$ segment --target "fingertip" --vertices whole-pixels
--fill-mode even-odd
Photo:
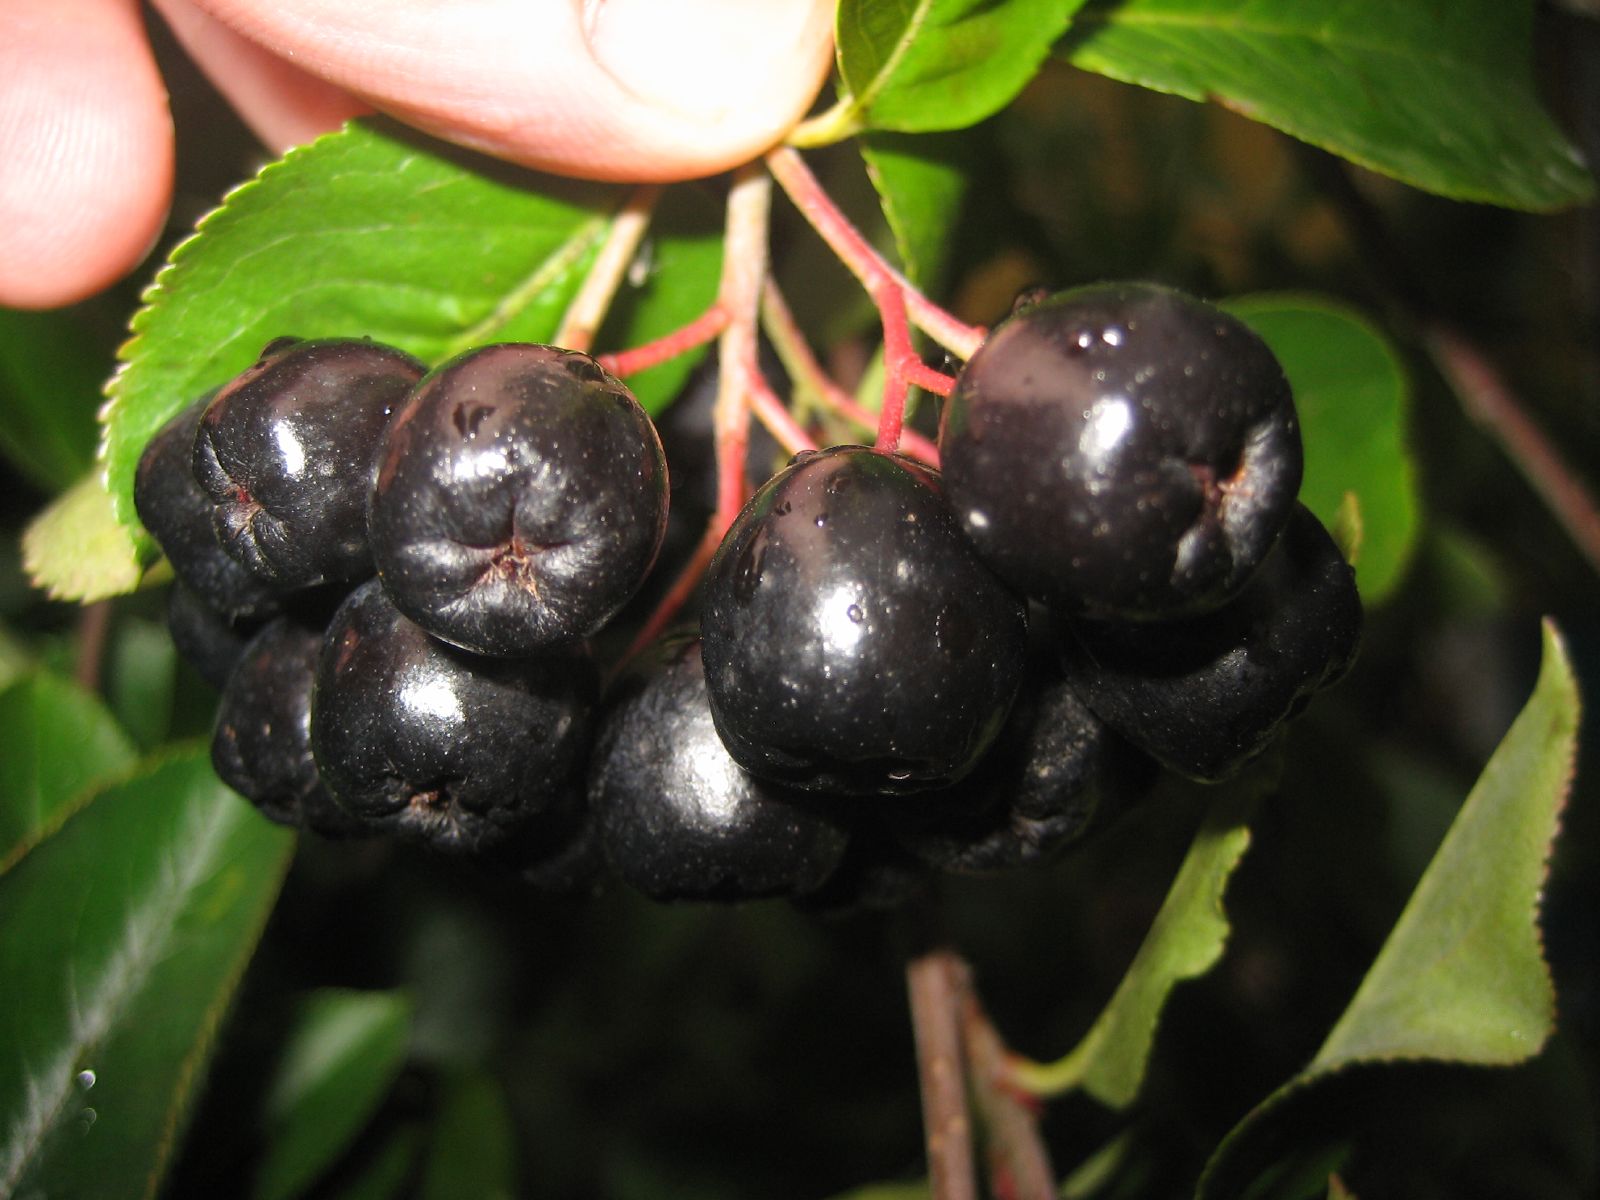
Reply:
[[[132,0],[54,0],[49,6],[8,5],[0,18],[0,134],[0,304],[20,308],[51,308],[84,299],[121,278],[143,259],[161,231],[172,194],[173,136],[166,94],[147,43],[138,7]]]
[[[157,8],[180,43],[266,147],[279,154],[337,128],[350,119],[371,112],[371,107],[333,84],[298,68],[293,62],[269,52],[186,0],[153,0]]]
[[[258,44],[380,108],[438,136],[521,163],[562,174],[630,182],[665,182],[714,174],[748,161],[779,141],[811,106],[831,61],[833,0],[475,0],[471,4],[374,6],[370,0],[191,0]]]
[[[678,175],[710,174],[749,161],[780,141],[807,112],[825,81],[832,59],[832,0],[773,0],[757,5],[744,0],[689,0],[665,5],[656,0],[608,0],[594,10],[586,34],[596,62],[637,105],[617,112],[625,128],[634,131],[633,144],[618,159]]]

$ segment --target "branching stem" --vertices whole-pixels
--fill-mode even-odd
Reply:
[[[824,406],[861,428],[874,428],[878,422],[875,416],[860,406],[850,394],[833,380],[814,355],[775,281],[769,278],[763,292],[761,313],[763,327],[795,385],[811,390]],[[938,466],[938,448],[933,442],[912,430],[901,430],[900,450],[933,466]]]
[[[767,153],[766,165],[799,211],[877,302],[879,286],[887,282],[901,289],[909,321],[962,360],[970,358],[986,336],[984,328],[966,325],[929,300],[883,259],[834,203],[795,150],[782,146]]]
[[[962,985],[960,961],[948,947],[938,946],[915,955],[907,964],[907,985],[917,1052],[931,1200],[976,1200],[977,1195],[970,1120],[967,1107],[965,1062],[962,1050],[959,999]]]
[[[693,593],[718,545],[745,501],[750,416],[761,381],[758,362],[758,327],[760,295],[767,272],[771,181],[756,163],[737,171],[728,197],[723,265],[717,299],[704,321],[714,312],[720,312],[718,389],[713,408],[713,429],[718,481],[716,508],[694,554],[624,654],[624,663],[660,635]]]
[[[618,212],[595,261],[566,312],[553,340],[555,345],[572,350],[589,350],[648,228],[661,191],[659,185],[646,185],[636,189]]]

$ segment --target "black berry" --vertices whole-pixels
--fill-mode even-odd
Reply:
[[[322,642],[322,631],[282,616],[266,625],[248,644],[229,677],[220,697],[211,748],[212,761],[218,776],[275,822],[331,836],[346,836],[361,831],[361,822],[338,807],[322,786],[310,745],[310,702],[314,670]]]
[[[940,495],[936,473],[872,449],[846,446],[802,456],[760,489],[733,523],[706,575],[702,621],[706,678],[717,727],[735,760],[761,776],[825,792],[895,794],[948,785],[969,771],[1000,730],[1021,678],[1026,636],[1025,607],[979,562]]]
[[[813,799],[750,775],[733,760],[718,737],[707,701],[700,644],[691,641],[620,688],[601,727],[591,767],[589,797],[608,860],[619,878],[658,900],[740,900],[808,892],[820,885],[837,866],[848,842],[845,828]]]
[[[277,593],[222,548],[213,525],[213,503],[193,474],[192,465],[195,438],[201,416],[212,397],[209,393],[169,420],[146,445],[135,472],[134,504],[142,522],[166,554],[176,576],[200,604],[220,614],[223,621],[267,617],[278,609]]]
[[[398,608],[437,636],[480,653],[510,656],[531,653],[546,645],[590,636],[622,607],[644,579],[662,542],[667,516],[667,466],[653,425],[627,389],[585,354],[513,342],[470,351],[432,373],[393,423],[384,446],[371,508],[371,536],[376,566]]]
[[[366,533],[366,514],[376,447],[394,410],[425,371],[423,365],[402,352],[367,340],[339,339],[304,341],[280,339],[267,347],[259,361],[217,392],[200,419],[193,457],[193,473],[214,505],[213,524],[223,548],[259,578],[280,591],[306,588],[325,582],[358,580],[372,571]]]
[[[583,762],[598,685],[593,662],[582,645],[524,660],[485,659],[433,639],[398,611],[375,579],[351,593],[329,626],[319,660],[312,703],[312,744],[323,779],[338,802],[373,826],[450,850],[484,852],[512,838],[526,821],[561,801],[576,783]]]
[[[1156,767],[1110,731],[1046,663],[1034,663],[998,742],[970,776],[947,792],[906,802],[885,817],[898,840],[931,867],[962,874],[992,874],[1044,864],[1100,826],[1151,783]]]
[[[1015,586],[1066,610],[1119,619],[1162,618],[1205,611],[1237,592],[1262,561],[1289,518],[1303,474],[1300,433],[1288,383],[1272,352],[1242,321],[1183,293],[1149,284],[1120,284],[1071,290],[1025,306],[998,326],[963,369],[944,411],[939,447],[946,491],[966,531],[996,572]]]
[[[1242,594],[1219,610],[1186,620],[1138,625],[1083,620],[1069,621],[1062,664],[1070,684],[1099,717],[1168,768],[1204,782],[1224,779],[1267,746],[1282,724],[1301,710],[1311,695],[1342,677],[1356,655],[1363,621],[1354,575],[1318,518],[1299,505],[1275,549]]]

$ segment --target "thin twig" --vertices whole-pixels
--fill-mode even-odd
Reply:
[[[767,166],[796,207],[876,301],[875,288],[882,283],[892,283],[902,291],[909,321],[958,357],[969,360],[987,334],[983,328],[964,324],[929,300],[888,263],[840,211],[795,150],[781,146],[767,153]]]
[[[1303,166],[1332,201],[1363,250],[1363,261],[1403,317],[1414,325],[1427,352],[1469,416],[1495,440],[1540,497],[1594,570],[1600,573],[1600,506],[1581,477],[1529,415],[1528,406],[1489,359],[1466,337],[1440,316],[1438,308],[1403,247],[1395,240],[1376,206],[1358,190],[1342,164],[1331,155],[1302,146],[1297,149]]]
[[[728,325],[728,313],[720,304],[714,302],[704,313],[687,324],[661,337],[639,346],[596,356],[601,367],[613,375],[624,378],[679,356],[717,337]]]
[[[966,963],[958,963],[963,1039],[975,1101],[983,1125],[992,1193],[1014,1200],[1051,1200],[1058,1192],[1050,1157],[1038,1127],[1038,1101],[1023,1095],[1009,1083],[1009,1052],[980,1004]]]
[[[563,318],[553,340],[554,345],[573,350],[589,350],[647,230],[661,189],[658,185],[645,185],[636,189],[618,212],[595,260]]]
[[[917,1052],[931,1200],[976,1200],[977,1192],[961,1040],[958,959],[947,947],[936,947],[914,956],[907,964],[907,985]]]
[[[1437,322],[1422,327],[1422,340],[1439,371],[1448,382],[1468,414],[1497,441],[1596,572],[1600,574],[1600,508],[1580,478],[1541,429],[1528,416],[1524,404],[1489,360],[1467,338]]]
[[[762,307],[762,324],[775,350],[796,386],[806,388],[815,393],[821,404],[857,426],[871,430],[878,425],[877,418],[856,402],[853,396],[836,383],[815,356],[775,281],[769,278],[763,292]],[[912,430],[902,429],[900,450],[933,466],[938,466],[938,450],[935,443]]]
[[[78,617],[77,653],[74,668],[74,678],[77,684],[86,691],[94,693],[99,691],[102,678],[104,660],[111,622],[112,606],[110,601],[98,601],[82,608]]]
[[[641,629],[621,661],[626,663],[665,629],[693,593],[723,537],[745,501],[752,380],[760,377],[757,363],[759,298],[766,276],[771,184],[757,165],[738,170],[728,196],[722,277],[712,312],[720,312],[719,377],[713,412],[713,430],[718,482],[716,507],[695,553]]]

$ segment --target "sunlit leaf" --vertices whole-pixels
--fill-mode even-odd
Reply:
[[[217,781],[204,748],[194,748],[106,789],[0,878],[0,975],[6,999],[0,1007],[0,1194],[107,1198],[152,1196],[160,1184],[226,1009],[276,896],[295,839],[267,822]]]
[[[800,128],[794,141],[801,145],[837,140],[865,129],[923,132],[964,128],[1003,108],[1036,73],[1082,0],[1013,0],[999,5],[991,0],[841,0],[836,16],[836,47],[844,94],[833,108]]]
[[[61,495],[30,524],[23,536],[23,562],[30,579],[54,599],[91,602],[135,590],[143,575],[136,540],[119,519],[98,471],[87,475]]]
[[[907,278],[924,290],[936,290],[954,238],[954,231],[971,177],[957,138],[937,135],[908,136],[893,134],[874,134],[860,139],[860,150],[873,186],[877,191]]]
[[[174,412],[252,363],[267,342],[278,336],[370,336],[434,364],[469,346],[491,340],[548,340],[627,192],[614,187],[553,179],[444,146],[381,121],[363,121],[295,150],[234,191],[172,255],[133,321],[134,336],[122,350],[124,366],[112,384],[105,443],[109,483],[119,517],[137,530],[130,497],[133,472],[145,442]]]

